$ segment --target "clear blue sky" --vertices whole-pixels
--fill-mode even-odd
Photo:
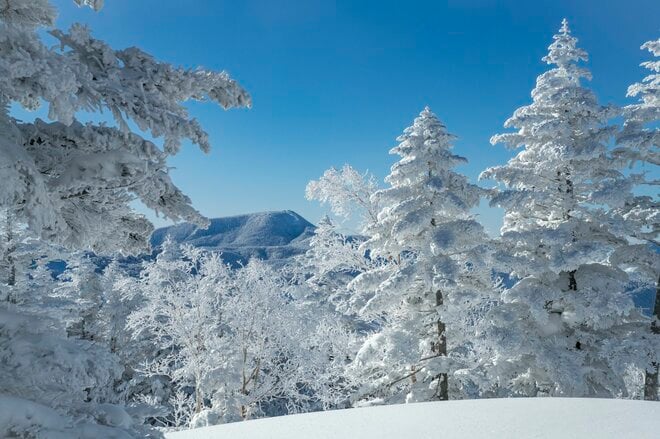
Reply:
[[[502,124],[516,108],[529,102],[536,76],[548,68],[540,61],[565,16],[581,46],[589,52],[593,88],[603,103],[626,104],[626,87],[646,74],[637,65],[649,57],[638,48],[645,41],[660,37],[660,0],[606,0],[502,1],[488,0],[424,1],[220,0],[108,0],[100,13],[74,7],[72,0],[54,0],[60,10],[59,27],[67,27],[74,21],[88,23],[96,36],[119,48],[137,45],[162,60],[188,67],[198,66],[227,71],[253,94],[253,109],[224,111],[210,104],[190,105],[191,111],[208,129],[214,148],[209,156],[190,146],[172,160],[174,179],[205,215],[213,217],[265,210],[292,209],[315,222],[325,210],[303,198],[305,185],[329,167],[349,163],[361,170],[369,169],[382,181],[395,157],[387,155],[397,136],[427,104],[459,138],[455,151],[471,160],[462,170],[473,180],[485,167],[505,162],[511,154],[501,146],[490,146],[489,137],[502,130]],[[499,226],[499,212],[480,208],[481,220],[492,230]]]

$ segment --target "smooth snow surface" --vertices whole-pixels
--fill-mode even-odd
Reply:
[[[475,439],[479,438],[510,439],[657,439],[660,435],[660,403],[643,401],[564,398],[516,398],[424,403],[362,408],[277,417],[171,433],[167,435],[168,439],[411,439]]]

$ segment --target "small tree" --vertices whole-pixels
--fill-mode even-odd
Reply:
[[[308,288],[310,292],[306,294],[307,299],[331,304],[333,310],[339,313],[337,319],[343,314],[348,315],[355,315],[355,310],[351,309],[351,295],[347,285],[358,275],[372,268],[374,263],[359,246],[365,238],[356,236],[347,236],[339,232],[336,225],[328,216],[324,216],[319,222],[309,243],[310,247],[306,253],[297,257],[293,264],[288,267],[294,274],[295,280]]]
[[[56,295],[70,302],[70,315],[64,318],[68,323],[68,331],[71,336],[89,340],[96,340],[100,331],[99,324],[99,314],[104,304],[103,292],[99,270],[89,254],[81,253],[71,256],[67,269],[60,277],[61,282],[55,290]]]
[[[338,216],[346,219],[357,213],[361,216],[362,225],[365,229],[376,222],[379,209],[376,198],[371,197],[378,188],[374,176],[368,173],[361,174],[349,165],[344,165],[341,170],[334,168],[327,169],[318,181],[310,181],[307,186],[305,195],[308,200],[316,200],[323,204],[329,204],[333,213]]]
[[[200,251],[186,246],[180,254],[169,242],[164,250],[154,262],[148,265],[142,275],[141,292],[145,299],[145,303],[128,317],[128,327],[136,338],[148,337],[157,343],[161,355],[147,362],[142,368],[144,373],[169,377],[176,391],[188,386],[194,389],[195,413],[199,413],[204,406],[205,391],[204,382],[213,365],[222,334],[218,292],[215,283],[227,277],[226,266],[216,257],[204,257]],[[200,276],[194,275],[199,270]]]

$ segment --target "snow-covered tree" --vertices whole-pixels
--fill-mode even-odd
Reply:
[[[0,128],[0,207],[8,207],[40,237],[77,249],[139,251],[146,248],[152,227],[145,217],[134,212],[129,204],[136,198],[150,208],[173,220],[187,220],[204,226],[207,220],[191,207],[189,199],[170,180],[166,159],[178,151],[183,139],[188,139],[206,152],[210,147],[208,136],[196,120],[190,117],[182,103],[191,100],[208,100],[216,102],[225,108],[250,106],[250,97],[228,74],[178,68],[158,61],[138,48],[115,50],[102,41],[93,38],[85,26],[75,23],[68,32],[53,28],[56,12],[47,0],[13,0],[2,2],[0,9]],[[51,124],[38,119],[32,122],[22,122],[10,117],[8,106],[14,102],[31,111],[46,103]],[[117,127],[77,122],[76,115],[79,111],[98,112],[108,110],[115,119]],[[128,120],[155,138],[163,138],[163,149],[130,130]],[[48,47],[40,32],[45,29],[60,44]],[[103,1],[79,0],[78,4],[100,8]]]
[[[220,376],[222,381],[227,376],[235,375],[238,385],[237,391],[223,392],[224,404],[228,401],[235,401],[241,418],[245,419],[257,415],[264,409],[262,405],[276,399],[290,399],[289,404],[296,404],[298,383],[302,382],[300,375],[305,365],[300,362],[294,334],[300,330],[298,326],[304,318],[304,314],[300,313],[296,322],[294,307],[289,304],[283,279],[272,269],[259,260],[253,260],[244,267],[234,273],[231,285],[224,295],[223,309],[227,325],[226,337],[230,340],[232,357],[227,370]]]
[[[607,208],[618,206],[630,198],[631,183],[620,171],[607,146],[618,128],[607,121],[618,113],[616,108],[600,105],[592,92],[581,84],[582,79],[589,79],[592,74],[578,63],[587,60],[587,53],[578,47],[565,19],[544,60],[555,67],[538,77],[531,104],[516,110],[504,126],[518,131],[494,136],[490,142],[523,149],[505,165],[490,168],[482,173],[482,178],[492,178],[503,184],[502,189],[490,202],[505,209],[500,249],[496,256],[498,268],[521,279],[502,295],[503,302],[490,313],[493,338],[499,342],[492,364],[496,394],[555,395],[585,396],[626,394],[623,372],[630,364],[643,369],[656,350],[647,336],[649,323],[635,307],[631,297],[624,292],[629,277],[608,259],[616,249],[629,243],[608,223]]]
[[[305,254],[298,256],[288,268],[294,275],[294,281],[299,282],[298,296],[303,295],[307,299],[330,304],[333,310],[339,313],[337,319],[342,314],[350,315],[355,314],[355,310],[351,310],[350,295],[347,286],[357,275],[370,269],[374,266],[374,262],[361,247],[364,237],[356,236],[348,236],[338,231],[335,223],[328,216],[324,216],[319,222],[309,243],[310,248]]]
[[[33,241],[19,241],[15,253],[23,256],[15,261],[15,282],[11,289],[11,300],[0,302],[0,398],[3,414],[0,424],[0,437],[31,437],[57,435],[74,438],[91,436],[124,438],[150,435],[143,426],[144,418],[125,404],[124,395],[116,390],[116,384],[121,380],[124,368],[119,358],[111,353],[103,344],[80,339],[67,330],[67,322],[79,322],[78,294],[62,294],[61,287],[47,263],[54,257],[48,252],[51,248]]]
[[[6,209],[4,215],[0,215],[0,219],[3,223],[2,231],[2,235],[0,243],[0,277],[7,287],[13,287],[16,282],[16,252],[18,244],[17,231],[13,213],[10,209]]]
[[[357,214],[361,217],[363,227],[367,228],[371,224],[376,223],[379,209],[376,199],[372,197],[378,186],[373,175],[367,172],[362,174],[349,165],[344,165],[341,170],[330,168],[317,180],[310,181],[307,185],[305,195],[308,200],[316,200],[322,204],[329,204],[333,213],[339,217],[347,219]]]
[[[115,259],[104,269],[100,280],[102,295],[102,304],[96,317],[98,330],[97,337],[107,345],[112,353],[117,353],[121,358],[123,352],[128,350],[131,343],[130,336],[126,327],[128,316],[133,309],[141,304],[140,300],[132,290],[133,282],[123,271]]]
[[[122,368],[116,357],[102,347],[85,340],[67,338],[65,330],[58,320],[39,315],[20,313],[0,307],[0,403],[3,411],[0,426],[0,437],[56,437],[79,438],[99,437],[128,439],[132,437],[158,437],[155,432],[150,436],[142,425],[143,419],[131,416],[131,409],[123,406],[122,401],[114,392],[114,384],[121,376]]]
[[[618,147],[614,150],[614,156],[632,169],[628,178],[636,188],[657,186],[660,182],[657,178],[648,178],[649,171],[657,171],[657,167],[660,163],[660,130],[657,126],[660,116],[660,61],[656,59],[641,64],[652,72],[640,82],[629,86],[628,97],[638,97],[639,103],[626,106],[623,110],[625,121],[623,129],[617,136]],[[656,283],[655,307],[652,311],[654,319],[651,324],[652,331],[656,334],[660,334],[660,277],[660,263],[658,235],[660,231],[660,204],[656,197],[648,195],[643,191],[620,205],[610,213],[613,223],[618,225],[632,240],[631,245],[619,247],[611,258],[612,262],[626,268],[631,268],[648,280]],[[646,372],[645,399],[657,400],[658,378],[658,361]],[[656,57],[660,56],[660,39],[647,42],[640,47],[646,49]],[[646,173],[634,174],[638,168]]]
[[[218,255],[187,247],[180,250],[170,241],[166,241],[164,248],[155,261],[148,263],[139,280],[133,285],[146,300],[128,317],[128,324],[135,338],[148,340],[159,349],[146,364],[133,366],[148,375],[169,377],[169,390],[158,394],[147,388],[145,397],[151,392],[154,400],[171,408],[166,421],[177,426],[192,425],[197,426],[236,421],[249,418],[298,412],[345,405],[352,383],[341,376],[355,349],[354,338],[342,323],[333,318],[322,305],[292,297],[287,280],[266,263],[254,259],[242,267],[232,269],[224,263]]]
[[[95,340],[100,332],[98,316],[104,301],[100,271],[90,255],[85,253],[78,253],[71,256],[66,270],[60,277],[61,282],[55,290],[54,294],[70,302],[70,315],[65,318],[68,324],[68,331],[71,336],[89,340]]]
[[[624,107],[625,121],[623,131],[616,137],[620,147],[615,150],[615,155],[623,157],[632,163],[639,162],[651,164],[656,166],[660,164],[660,151],[658,150],[660,142],[660,134],[658,128],[652,125],[660,118],[660,61],[656,59],[640,64],[651,72],[643,80],[630,86],[627,93],[627,97],[637,97],[640,102]],[[660,57],[660,39],[647,42],[640,47],[649,51],[655,58]]]
[[[214,283],[219,276],[225,276],[226,267],[215,259],[204,259],[200,251],[187,246],[179,253],[174,253],[168,248],[152,263],[147,266],[142,275],[142,281],[139,286],[146,301],[128,317],[128,328],[133,331],[134,338],[149,337],[163,354],[146,361],[142,368],[146,374],[168,376],[177,391],[188,386],[195,390],[195,413],[200,412],[203,408],[205,395],[203,383],[215,360],[213,356],[220,343],[219,339],[222,335],[221,316],[217,302],[219,298]],[[196,276],[196,270],[200,270],[200,274]],[[169,242],[166,247],[174,245]]]
[[[159,61],[137,48],[114,50],[102,41],[93,38],[86,27],[75,23],[67,32],[53,28],[56,11],[48,0],[0,0],[0,209],[10,211],[12,223],[26,225],[34,236],[78,250],[137,252],[146,249],[152,227],[145,217],[135,213],[130,205],[135,199],[172,220],[187,220],[203,226],[207,221],[191,207],[189,199],[171,182],[166,161],[186,138],[206,152],[210,148],[208,136],[195,119],[189,116],[183,104],[191,100],[211,100],[226,108],[250,106],[250,96],[225,73],[177,68]],[[123,401],[114,386],[125,370],[114,355],[100,343],[65,337],[62,312],[69,304],[68,298],[54,292],[41,254],[34,258],[38,266],[19,269],[13,248],[18,242],[12,237],[3,248],[9,267],[11,302],[0,308],[0,398],[10,401],[9,425],[0,426],[0,436],[56,437],[129,437],[140,434],[142,419],[135,424],[125,409],[110,404]],[[19,121],[10,115],[10,106],[19,105],[30,111],[47,104],[50,124],[41,120]],[[98,113],[104,111],[111,113],[117,126],[92,123],[82,124],[75,118],[79,112]],[[103,0],[75,0],[78,5],[101,9]],[[131,125],[163,143],[161,148],[131,130]],[[96,320],[96,305],[93,313],[82,320]],[[16,266],[16,277],[10,274]]]
[[[461,368],[462,351],[473,330],[461,322],[469,312],[468,303],[481,301],[481,295],[491,288],[490,273],[484,263],[486,236],[482,227],[470,212],[486,192],[453,169],[468,160],[451,152],[454,138],[427,106],[398,139],[400,143],[389,152],[401,156],[385,180],[391,186],[374,194],[374,201],[382,208],[375,224],[369,229],[373,234],[363,246],[370,251],[371,257],[389,261],[385,265],[361,274],[351,284],[358,293],[372,294],[361,313],[382,319],[383,329],[369,338],[358,354],[355,369],[366,372],[372,395],[392,393],[395,398],[405,395],[408,401],[439,399],[444,401],[450,397],[449,378]],[[455,396],[461,386],[457,383],[452,392]]]

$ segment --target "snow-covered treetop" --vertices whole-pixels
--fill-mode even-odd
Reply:
[[[549,47],[549,53],[542,59],[549,64],[554,64],[561,68],[568,68],[572,63],[576,63],[580,61],[588,61],[588,54],[583,50],[577,47],[577,39],[571,35],[567,20],[563,19],[559,34],[553,36],[554,41]]]
[[[598,105],[595,94],[580,84],[582,78],[591,79],[591,73],[577,64],[588,59],[588,54],[576,46],[577,40],[570,33],[565,19],[559,33],[553,37],[555,41],[549,47],[549,53],[542,60],[558,66],[537,77],[536,86],[531,94],[533,101],[531,105],[519,108],[505,123],[506,128],[519,128],[518,132],[495,135],[491,139],[491,144],[504,143],[510,147],[515,148],[525,145],[528,150],[534,146],[556,149],[557,145],[567,149],[567,139],[580,133],[577,127],[591,130],[614,115],[614,109]],[[533,146],[529,142],[531,138],[539,139]],[[609,136],[611,130],[606,130],[602,135]],[[585,137],[594,133],[589,131],[584,133]],[[577,155],[582,151],[571,148]],[[590,149],[590,145],[581,145],[585,149]]]
[[[660,143],[660,128],[644,125],[651,124],[660,120],[660,60],[657,59],[660,55],[660,39],[644,43],[641,48],[650,51],[656,59],[642,63],[641,65],[652,72],[640,82],[631,85],[628,89],[627,96],[639,98],[639,102],[625,107],[624,112],[625,121],[624,128],[617,138],[619,144],[624,147],[615,149],[615,155],[626,160],[631,164],[638,162],[645,162],[655,165],[660,165],[660,152],[657,147]]]
[[[379,206],[372,200],[372,196],[378,187],[374,177],[368,172],[362,174],[349,165],[344,165],[340,171],[334,167],[326,170],[319,180],[310,181],[307,185],[305,195],[308,200],[317,200],[324,204],[329,204],[333,213],[338,216],[346,219],[356,212],[361,214],[365,228],[376,222]]]
[[[651,120],[660,118],[660,60],[656,60],[643,62],[641,65],[652,72],[649,76],[645,77],[642,82],[631,85],[628,90],[627,95],[633,97],[639,96],[645,107],[651,109],[655,109],[654,113],[646,115],[645,120]],[[652,53],[655,58],[660,57],[660,39],[645,42],[640,49],[645,49]],[[637,118],[641,115],[636,114]]]
[[[77,5],[82,6],[88,6],[96,11],[98,11],[102,8],[104,4],[104,0],[74,0]]]
[[[538,76],[532,95],[533,102],[516,110],[504,125],[518,131],[492,136],[491,143],[503,143],[510,148],[524,148],[505,165],[490,168],[483,172],[480,178],[492,178],[504,184],[502,189],[490,202],[506,210],[502,231],[520,246],[530,245],[524,250],[519,247],[521,258],[519,268],[526,272],[539,263],[538,269],[545,270],[548,262],[555,264],[550,271],[574,270],[583,260],[602,260],[616,240],[607,230],[595,226],[600,222],[596,217],[604,206],[621,206],[630,200],[633,179],[626,179],[609,153],[609,143],[618,129],[607,122],[619,113],[616,108],[600,105],[594,93],[581,84],[581,78],[591,78],[589,70],[579,66],[579,62],[587,59],[587,54],[576,46],[577,40],[569,34],[568,25],[564,22],[544,61],[557,66]]]
[[[578,65],[579,61],[587,59],[587,54],[576,46],[577,40],[570,35],[565,21],[544,60],[558,66],[537,77],[536,86],[532,92],[533,103],[517,109],[512,117],[506,121],[505,128],[515,127],[517,132],[494,135],[490,143],[503,143],[512,148],[525,147],[522,151],[506,165],[491,168],[482,173],[481,178],[493,178],[505,184],[509,190],[502,191],[493,201],[503,207],[515,204],[520,208],[534,211],[539,206],[554,206],[543,210],[556,210],[555,214],[546,215],[551,221],[558,214],[560,218],[575,208],[575,203],[590,201],[595,203],[612,202],[622,202],[610,191],[605,198],[600,184],[607,179],[618,179],[620,174],[604,170],[612,167],[607,154],[607,144],[617,128],[607,125],[607,121],[616,114],[616,109],[608,106],[601,106],[593,92],[581,85],[581,78],[591,78],[590,72]],[[553,193],[553,198],[548,199],[548,193]],[[528,204],[522,197],[533,204]],[[580,197],[573,196],[579,192]]]
[[[152,228],[145,218],[133,212],[128,203],[136,199],[172,220],[187,220],[203,226],[207,221],[190,206],[190,201],[170,180],[166,159],[178,151],[183,140],[188,139],[206,152],[210,149],[209,137],[197,120],[190,117],[183,103],[190,100],[215,102],[224,108],[251,106],[251,99],[248,93],[225,72],[183,69],[159,61],[137,48],[117,50],[92,37],[87,27],[75,23],[67,32],[52,28],[47,32],[59,42],[57,47],[48,48],[36,31],[53,25],[57,13],[47,0],[0,0],[0,177],[4,183],[0,189],[0,205],[13,208],[38,236],[73,247],[134,252],[145,248]],[[31,111],[47,103],[49,117],[54,123],[39,121],[22,123],[9,117],[8,109],[12,101]],[[77,123],[76,114],[81,111],[96,112],[110,111],[118,127]],[[129,119],[140,129],[164,141],[161,149],[129,128]],[[97,0],[76,0],[79,5],[99,9],[104,2]]]
[[[390,150],[390,154],[397,154],[403,159],[392,166],[391,172],[385,181],[395,187],[408,184],[431,177],[440,175],[442,170],[446,170],[467,162],[465,158],[450,153],[455,136],[447,132],[446,128],[427,106],[414,121],[413,125],[405,129],[403,134],[396,139],[401,143]]]
[[[399,144],[390,150],[391,154],[399,155],[401,159],[392,166],[390,174],[384,179],[391,187],[376,192],[372,197],[382,208],[378,216],[379,221],[369,232],[371,238],[364,246],[374,250],[374,254],[397,255],[403,250],[419,247],[415,240],[421,240],[428,246],[420,231],[430,228],[434,229],[448,221],[471,220],[470,209],[478,204],[481,196],[485,195],[486,191],[469,183],[467,178],[453,170],[456,166],[467,162],[466,158],[453,154],[452,149],[455,136],[447,132],[443,124],[427,106],[397,140]]]

